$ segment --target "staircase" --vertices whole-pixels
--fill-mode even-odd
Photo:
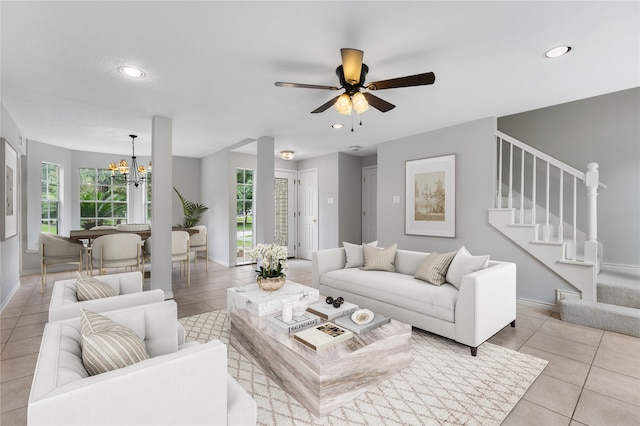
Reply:
[[[640,336],[640,279],[620,285],[620,280],[598,282],[602,261],[602,246],[597,240],[597,193],[599,189],[607,189],[605,185],[599,182],[597,163],[589,163],[586,173],[579,171],[501,132],[496,131],[497,151],[497,178],[495,206],[489,210],[489,223],[577,289],[579,293],[557,292],[562,320],[632,335]]]

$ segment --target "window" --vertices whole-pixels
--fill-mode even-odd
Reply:
[[[237,201],[237,253],[238,263],[243,263],[251,261],[247,253],[253,246],[253,170],[248,169],[236,168],[237,183],[236,187]]]
[[[41,167],[41,231],[53,233],[57,234],[59,232],[60,192],[61,166],[56,164],[42,162]]]
[[[151,223],[152,214],[151,210],[152,190],[152,175],[151,171],[147,171],[146,178],[144,186],[145,190],[144,201],[145,221],[147,223]]]
[[[128,215],[127,201],[128,195],[127,184],[117,179],[111,179],[111,172],[107,169],[85,168],[80,168],[80,225],[81,229],[89,229],[95,226],[108,225],[115,225],[119,223],[126,223]]]

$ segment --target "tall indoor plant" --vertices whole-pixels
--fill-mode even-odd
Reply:
[[[209,208],[204,205],[199,203],[195,203],[184,198],[177,189],[173,187],[174,190],[178,196],[182,204],[183,208],[184,219],[183,224],[178,225],[185,228],[190,228],[197,225],[199,222],[203,213]]]

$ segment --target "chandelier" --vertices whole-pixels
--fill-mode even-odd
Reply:
[[[122,178],[126,184],[133,184],[136,188],[147,179],[146,172],[151,170],[151,161],[149,164],[148,169],[142,165],[138,166],[135,154],[135,139],[138,135],[129,135],[132,139],[132,150],[131,167],[125,159],[121,159],[118,164],[114,163],[110,163],[108,168],[111,172],[112,179],[115,178]],[[121,174],[116,177],[115,173],[117,171]]]

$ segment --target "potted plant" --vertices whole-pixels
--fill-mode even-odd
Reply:
[[[203,204],[195,203],[185,199],[175,187],[173,187],[181,202],[183,207],[184,220],[183,224],[178,225],[184,228],[190,228],[197,225],[199,222],[203,213],[209,208]]]
[[[284,284],[286,277],[284,273],[288,268],[287,257],[288,259],[288,248],[285,246],[281,246],[273,244],[258,244],[254,249],[250,250],[248,254],[252,260],[259,261],[259,273],[256,278],[260,288],[267,291],[272,291],[280,289]]]

